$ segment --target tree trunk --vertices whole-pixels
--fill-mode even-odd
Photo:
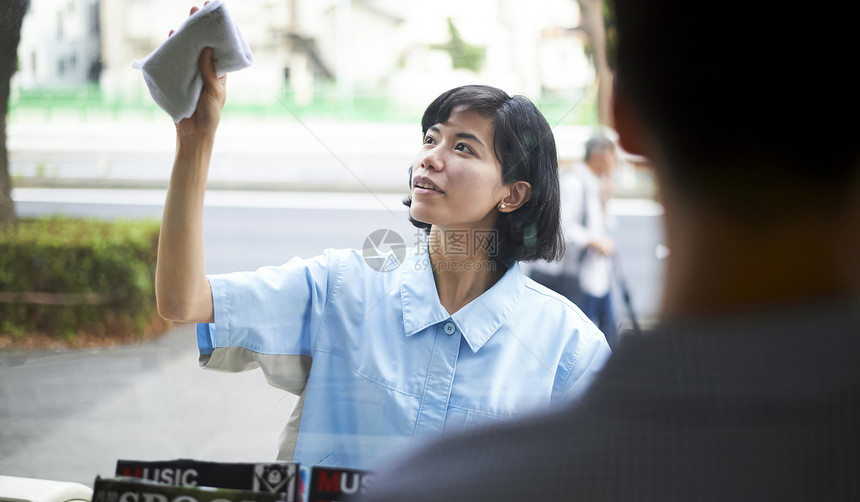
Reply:
[[[577,0],[580,7],[582,19],[582,27],[590,39],[594,63],[596,71],[598,86],[598,117],[600,124],[612,127],[611,99],[612,97],[613,75],[608,63],[606,33],[602,0]]]
[[[0,0],[0,231],[17,225],[17,216],[11,194],[12,185],[9,170],[8,152],[6,146],[6,122],[10,93],[11,78],[17,68],[17,51],[23,18],[29,6],[29,0]]]

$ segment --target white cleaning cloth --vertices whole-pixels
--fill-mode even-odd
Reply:
[[[133,62],[133,68],[142,70],[145,82],[153,99],[177,122],[194,114],[203,84],[197,63],[201,52],[206,47],[213,47],[213,62],[219,76],[251,65],[253,57],[249,46],[228,12],[223,0],[214,0],[191,16],[152,53],[142,60]]]

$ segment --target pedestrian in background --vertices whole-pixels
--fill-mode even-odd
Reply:
[[[607,212],[607,203],[612,193],[613,174],[617,164],[616,144],[605,135],[595,134],[585,143],[584,161],[575,163],[572,168],[560,175],[562,233],[565,241],[565,254],[560,261],[537,261],[531,267],[530,276],[536,281],[564,295],[579,307],[598,327],[604,334],[610,346],[614,346],[619,333],[612,300],[613,260],[615,245],[611,233],[615,226],[614,218]]]

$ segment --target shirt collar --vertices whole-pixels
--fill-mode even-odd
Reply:
[[[400,286],[404,327],[408,337],[428,327],[443,321],[451,319],[460,331],[473,352],[477,352],[505,322],[520,300],[525,291],[524,280],[518,262],[510,267],[499,281],[477,298],[451,316],[440,303],[430,263],[428,250],[426,245],[417,253],[411,253],[403,263]]]

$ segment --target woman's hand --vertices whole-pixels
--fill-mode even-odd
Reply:
[[[212,58],[213,51],[212,47],[205,47],[201,53],[198,62],[199,67],[203,80],[203,86],[195,113],[189,118],[182,120],[176,124],[177,135],[183,137],[200,136],[213,137],[220,121],[221,113],[226,100],[226,74],[218,78]]]
[[[203,86],[195,113],[190,118],[184,119],[176,124],[177,136],[184,137],[200,136],[213,137],[219,123],[222,109],[226,100],[226,74],[219,79],[213,61],[213,50],[210,46],[202,50],[198,60],[198,65],[203,81]],[[196,6],[191,8],[189,16],[193,15],[200,10]],[[169,36],[173,36],[174,30],[170,30]],[[205,1],[203,6],[208,5],[209,1]]]

